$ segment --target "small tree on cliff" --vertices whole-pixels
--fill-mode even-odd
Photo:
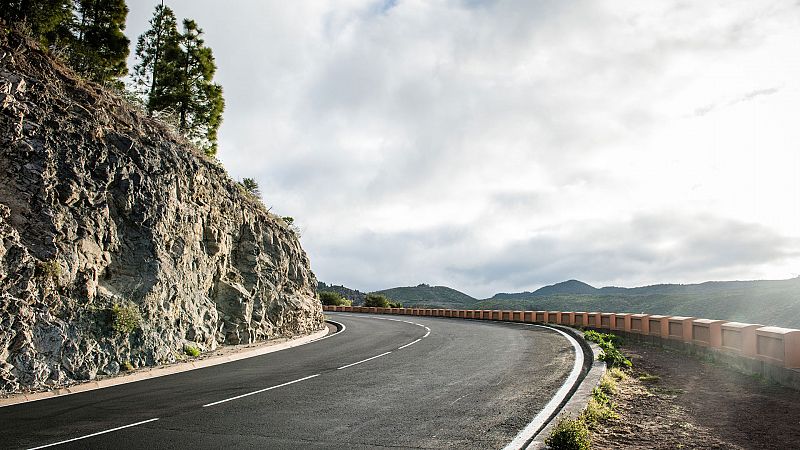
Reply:
[[[133,69],[133,79],[136,91],[145,101],[147,109],[150,114],[168,111],[174,109],[176,103],[177,89],[179,83],[178,64],[182,57],[182,52],[180,46],[181,35],[178,31],[176,18],[173,11],[162,4],[156,6],[153,16],[150,21],[150,28],[138,38],[135,54],[138,62]]]
[[[203,32],[193,20],[186,19],[183,23],[184,30],[181,35],[182,59],[178,65],[178,72],[175,103],[175,109],[178,116],[178,129],[209,156],[214,156],[217,151],[217,132],[221,123],[224,104],[221,85],[213,82],[216,66],[211,49],[205,46],[202,36]]]
[[[126,60],[129,53],[129,40],[123,33],[128,10],[124,0],[76,0],[76,16],[74,24],[73,41],[70,52],[70,62],[74,69],[86,77],[99,82],[116,81],[127,73],[127,67]]]
[[[0,15],[9,25],[13,23],[24,23],[29,27],[31,34],[47,46],[54,44],[71,36],[70,27],[73,17],[73,0],[2,0],[0,4]]]

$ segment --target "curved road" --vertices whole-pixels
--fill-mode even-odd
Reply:
[[[575,357],[572,345],[556,331],[520,324],[436,318],[396,316],[382,317],[328,313],[327,317],[347,326],[344,331],[305,345],[244,360],[115,387],[0,408],[0,448],[31,448],[59,443],[51,448],[142,448],[147,450],[177,448],[358,448],[375,447],[436,448],[500,448],[510,442],[546,404],[569,375]]]

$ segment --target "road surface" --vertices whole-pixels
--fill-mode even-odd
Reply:
[[[500,448],[510,442],[546,404],[568,377],[575,357],[572,345],[557,332],[527,325],[457,319],[327,313],[327,317],[346,326],[342,332],[305,345],[249,359],[113,387],[0,408],[0,448],[33,448],[55,444],[52,448],[139,448],[147,450],[181,448],[373,448],[382,446],[408,448]]]

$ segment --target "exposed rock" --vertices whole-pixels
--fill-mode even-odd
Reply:
[[[187,343],[208,351],[226,343],[238,344],[313,332],[322,327],[322,310],[315,296],[316,280],[294,232],[279,218],[268,213],[260,202],[242,191],[218,164],[198,154],[181,138],[96,85],[82,81],[17,35],[0,31],[0,152],[0,392],[56,386],[118,372],[120,367],[149,365],[174,361]],[[130,312],[129,324],[119,324],[118,309]]]

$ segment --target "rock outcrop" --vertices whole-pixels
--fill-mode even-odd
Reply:
[[[170,362],[180,358],[187,344],[207,351],[223,344],[237,344],[308,333],[322,328],[322,311],[314,292],[317,283],[295,233],[281,219],[267,212],[260,201],[243,192],[218,164],[201,155],[176,134],[97,85],[83,81],[20,36],[0,28],[0,392],[59,386],[134,367]]]

